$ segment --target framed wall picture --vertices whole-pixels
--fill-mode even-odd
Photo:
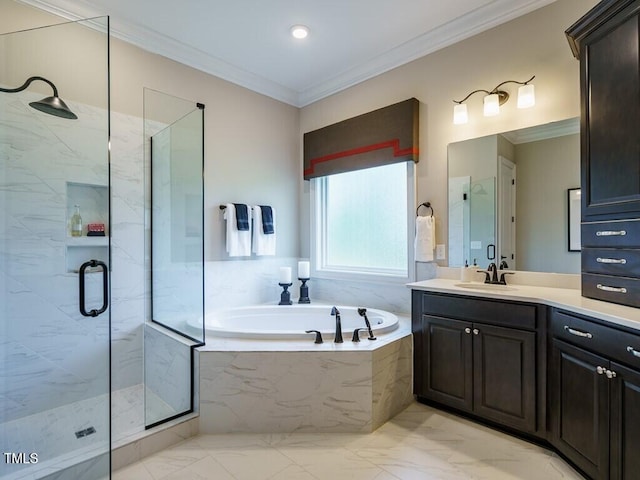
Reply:
[[[581,188],[572,188],[568,190],[568,251],[581,251],[580,223],[581,217]]]

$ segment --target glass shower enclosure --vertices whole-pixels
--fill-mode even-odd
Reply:
[[[0,478],[102,479],[110,476],[110,324],[109,289],[110,242],[109,159],[109,21],[104,17],[0,35],[0,254],[0,451]]]

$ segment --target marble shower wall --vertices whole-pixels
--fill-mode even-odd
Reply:
[[[109,173],[107,162],[106,110],[94,107],[68,102],[80,118],[74,122],[42,114],[29,107],[27,103],[41,96],[25,92],[20,95],[0,95],[0,190],[5,218],[0,223],[0,282],[5,324],[1,331],[0,350],[3,361],[0,365],[0,378],[7,387],[0,398],[4,406],[2,420],[9,420],[104,393],[109,373],[106,349],[109,332],[106,314],[93,318],[80,316],[77,307],[78,287],[77,258],[107,251],[106,241],[97,240],[98,246],[84,251],[84,239],[71,239],[68,234],[68,223],[73,207],[68,198],[76,185],[88,185],[97,191],[105,190]],[[142,119],[112,113],[111,168],[112,235],[111,302],[113,353],[113,387],[120,388],[142,382],[142,326],[144,318],[144,212],[142,154]],[[101,276],[88,274],[88,307],[101,303]],[[95,199],[88,200],[81,212],[85,224],[94,219]]]

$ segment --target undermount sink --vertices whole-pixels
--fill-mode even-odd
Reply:
[[[469,283],[458,283],[454,285],[458,287],[475,290],[498,291],[513,291],[518,289],[507,285],[499,284],[493,284],[477,283],[471,282]]]

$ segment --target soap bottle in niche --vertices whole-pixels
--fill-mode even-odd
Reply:
[[[80,209],[79,205],[74,205],[75,211],[71,219],[71,235],[74,237],[78,237],[82,236],[83,227],[82,224],[82,218],[80,214]]]

